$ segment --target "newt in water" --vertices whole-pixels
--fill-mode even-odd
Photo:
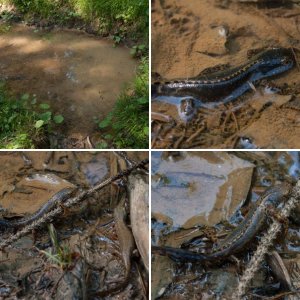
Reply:
[[[222,241],[215,246],[210,253],[204,254],[197,253],[183,249],[164,246],[152,246],[152,253],[167,256],[177,262],[206,262],[210,261],[221,260],[244,249],[247,244],[253,240],[266,223],[268,216],[268,210],[270,207],[276,209],[287,199],[291,192],[292,188],[290,184],[284,183],[273,187],[267,190],[259,199],[255,206],[249,212],[245,218],[238,227],[234,230]]]
[[[61,190],[55,194],[37,211],[31,215],[17,220],[13,220],[1,219],[0,222],[0,229],[11,228],[16,228],[21,227],[27,225],[40,218],[52,209],[57,205],[61,204],[71,197],[72,194],[75,190],[75,188],[68,187]]]

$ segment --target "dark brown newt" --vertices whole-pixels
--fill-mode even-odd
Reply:
[[[120,284],[113,288],[108,290],[95,293],[95,295],[105,297],[103,296],[112,295],[119,292],[127,286],[129,280],[129,276],[131,269],[131,259],[132,253],[135,247],[135,244],[132,232],[128,227],[126,223],[126,219],[127,213],[125,207],[126,193],[124,193],[118,205],[114,210],[114,214],[115,226],[120,246],[123,261],[125,269],[125,273],[124,280]]]
[[[246,63],[240,66],[226,70],[212,73],[208,75],[201,75],[188,79],[178,79],[167,81],[160,81],[154,82],[151,86],[152,96],[167,96],[190,97],[194,97],[200,104],[226,102],[236,99],[249,90],[253,89],[253,84],[262,79],[278,75],[291,69],[295,64],[295,58],[292,49],[284,48],[272,48],[256,55]],[[168,101],[166,98],[160,101]]]
[[[238,227],[234,230],[222,241],[215,246],[209,254],[202,254],[182,249],[163,246],[152,246],[152,253],[167,256],[173,260],[179,262],[202,262],[220,260],[225,258],[244,249],[245,245],[252,241],[266,223],[268,216],[267,212],[268,207],[277,208],[287,199],[291,192],[292,187],[289,183],[285,183],[273,187],[267,190],[259,199],[253,208],[249,212],[245,218]]]
[[[70,187],[61,190],[55,194],[37,211],[31,215],[18,220],[9,220],[1,219],[0,222],[0,229],[3,228],[16,228],[24,226],[40,218],[46,213],[50,211],[54,206],[64,202],[65,201],[71,196],[75,189],[76,188]]]

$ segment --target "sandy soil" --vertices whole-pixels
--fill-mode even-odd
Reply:
[[[131,56],[128,49],[124,47],[114,47],[113,42],[106,39],[101,39],[85,33],[74,30],[58,30],[48,31],[21,25],[15,25],[6,33],[2,33],[0,37],[0,46],[2,50],[0,56],[0,65],[1,75],[16,94],[22,94],[27,93],[36,95],[38,103],[48,103],[51,107],[52,114],[62,114],[65,120],[64,125],[57,128],[57,132],[62,138],[58,141],[52,141],[51,147],[58,148],[72,148],[80,147],[80,144],[62,143],[61,139],[77,141],[96,134],[98,128],[93,119],[103,120],[113,108],[117,98],[126,84],[133,79],[136,69],[136,62]]]
[[[247,2],[214,0],[212,1],[152,0],[152,72],[168,79],[193,77],[205,69],[226,64],[237,66],[246,61],[249,50],[271,47],[294,47],[299,61],[299,41],[300,6],[295,4],[278,5],[274,7]],[[168,117],[168,121],[160,115],[152,116],[152,147],[157,148],[290,148],[300,148],[299,141],[294,138],[300,134],[299,121],[299,105],[300,75],[299,68],[295,67],[289,72],[267,83],[280,87],[280,93],[271,95],[261,95],[265,92],[258,87],[256,92],[249,92],[232,103],[222,105],[215,109],[206,109],[200,108],[192,121],[186,125],[178,117],[177,106],[152,100],[152,112],[157,112]]]

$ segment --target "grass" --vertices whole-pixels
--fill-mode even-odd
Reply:
[[[148,0],[0,0],[0,3],[8,3],[14,5],[16,9],[28,19],[35,18],[41,18],[50,20],[55,23],[60,24],[67,24],[71,21],[82,20],[93,25],[94,29],[99,33],[107,33],[118,36],[122,39],[126,37],[133,39],[143,38],[148,39]]]
[[[125,148],[146,149],[148,148],[149,120],[148,107],[149,109],[148,86],[148,82],[149,66],[147,58],[142,58],[138,73],[134,81],[133,85],[123,92],[120,96],[111,114],[110,114],[98,124],[101,130],[106,130],[112,133],[105,136],[108,140],[107,144],[112,143],[113,147],[118,148]],[[97,145],[98,148],[102,148],[105,146],[101,145]]]
[[[52,223],[48,227],[50,237],[52,245],[52,249],[48,251],[46,251],[40,250],[40,252],[44,254],[49,260],[50,262],[55,264],[59,266],[60,268],[64,270],[69,268],[72,264],[76,255],[75,253],[72,253],[68,245],[60,245],[58,240],[57,233]]]

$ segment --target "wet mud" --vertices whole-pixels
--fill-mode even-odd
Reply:
[[[61,214],[52,219],[51,224],[48,220],[28,234],[22,236],[8,247],[0,250],[0,299],[20,298],[28,299],[148,299],[148,272],[137,249],[136,255],[131,257],[128,270],[124,258],[124,235],[119,233],[128,232],[137,242],[140,247],[144,244],[144,236],[131,232],[131,228],[116,217],[115,208],[127,210],[124,222],[128,224],[133,215],[148,216],[148,207],[141,207],[134,213],[130,208],[131,190],[138,187],[138,181],[146,176],[144,172],[137,170],[129,176],[129,183],[124,176],[123,181],[115,182],[86,196],[79,204],[69,208],[63,206],[65,202],[56,204],[63,209]],[[22,220],[31,216],[53,196],[66,187],[75,190],[69,197],[75,197],[82,192],[98,185],[126,168],[125,161],[108,152],[25,152],[1,152],[0,159],[3,170],[0,175],[1,188],[0,193],[0,224],[1,244],[24,228],[5,228],[2,221]],[[127,153],[129,159],[138,162],[148,157],[146,152]],[[139,221],[140,230],[148,230],[148,224]],[[126,195],[125,207],[119,206],[118,201]],[[129,196],[124,188],[129,187]],[[125,278],[128,271],[129,277]]]
[[[255,85],[247,92],[233,101],[209,107],[199,104],[193,113],[193,117],[189,120],[185,120],[179,113],[181,97],[152,97],[152,147],[157,148],[240,148],[244,149],[261,148],[299,148],[299,143],[296,137],[299,133],[299,99],[300,83],[299,60],[299,20],[300,7],[298,1],[228,1],[214,0],[194,1],[152,0],[152,83],[177,79],[187,79],[197,76],[201,73],[212,74],[217,71],[224,70],[239,66],[247,62],[256,53],[272,48],[293,48],[296,63],[293,69],[278,76],[265,79]]]
[[[63,29],[44,30],[33,26],[29,27],[21,24],[15,24],[11,26],[5,25],[8,29],[0,34],[0,46],[2,50],[0,56],[1,79],[5,80],[13,92],[19,96],[25,93],[36,95],[37,103],[48,103],[53,114],[61,114],[65,117],[63,125],[57,127],[50,137],[51,148],[89,148],[84,142],[88,135],[92,142],[98,144],[97,127],[94,119],[103,120],[112,110],[116,101],[122,90],[133,78],[135,74],[137,63],[131,56],[129,49],[119,46],[115,48],[112,41],[104,38],[100,38],[80,31]]]
[[[152,220],[151,243],[156,246],[168,246],[187,250],[203,254],[210,253],[212,249],[234,231],[252,209],[258,207],[257,201],[264,192],[271,187],[284,183],[294,184],[299,179],[300,171],[300,159],[299,152],[194,152],[156,152],[152,154]],[[268,223],[257,236],[232,256],[197,263],[186,260],[176,262],[165,256],[161,256],[152,252],[152,287],[151,294],[153,299],[231,299],[238,286],[239,281],[249,262],[261,240],[260,238],[270,224]],[[280,295],[286,295],[285,299],[299,299],[297,292],[300,286],[299,275],[300,254],[299,205],[290,214],[285,233],[275,240],[270,248],[267,256],[247,288],[245,299],[260,299],[266,297],[274,299]],[[283,276],[279,270],[281,265],[285,272]]]

